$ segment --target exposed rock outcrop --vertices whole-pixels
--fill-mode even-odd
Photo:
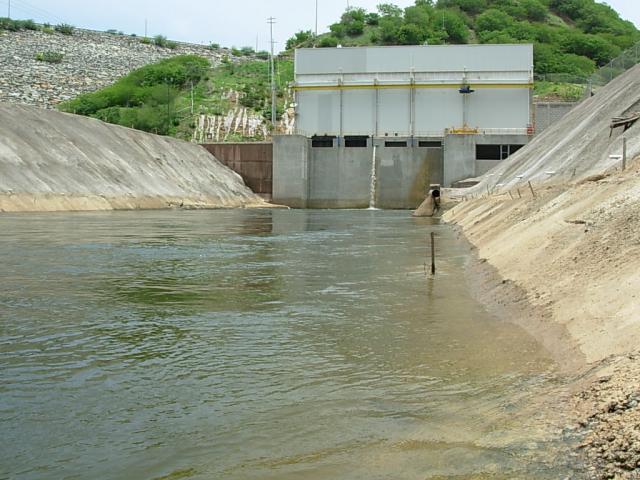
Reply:
[[[49,34],[42,31],[0,32],[0,101],[52,108],[59,103],[85,93],[94,91],[109,85],[133,70],[169,57],[187,54],[195,54],[209,59],[215,67],[225,55],[231,54],[226,50],[213,50],[206,46],[180,43],[173,49],[142,43],[141,38],[79,29],[75,29],[72,37],[55,32]],[[36,54],[48,51],[64,54],[61,64],[49,63],[36,60]]]

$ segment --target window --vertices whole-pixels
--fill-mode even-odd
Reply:
[[[407,147],[407,142],[405,141],[385,141],[385,147]]]
[[[512,155],[523,147],[525,146],[523,145],[510,145],[510,155]]]
[[[367,144],[368,136],[345,136],[345,148],[366,148]]]
[[[428,148],[442,148],[442,142],[440,141],[419,141],[418,147]]]
[[[334,137],[328,136],[316,136],[312,137],[312,147],[315,148],[332,148],[334,144]]]
[[[476,159],[481,160],[501,160],[501,145],[476,145]]]
[[[525,145],[476,145],[476,160],[504,160],[522,148]]]

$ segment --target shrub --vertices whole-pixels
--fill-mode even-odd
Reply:
[[[150,44],[152,43],[150,39],[148,37],[144,37],[140,39],[140,43],[145,44]]]
[[[41,52],[36,54],[35,58],[37,61],[41,61],[49,63],[56,64],[61,63],[64,57],[64,53],[49,51]]]
[[[30,30],[34,31],[39,29],[36,24],[32,19],[26,20],[14,20],[3,16],[0,20],[0,30],[4,30],[11,31],[15,32],[23,30]]]
[[[263,60],[265,60],[269,59],[270,55],[270,53],[266,51],[263,50],[256,53],[256,58]]]
[[[338,43],[338,39],[336,37],[329,35],[320,38],[318,45],[321,48],[326,48],[337,47]]]
[[[210,43],[209,47],[208,48],[212,50],[219,50],[220,48],[220,44],[218,43]]]
[[[240,48],[241,55],[246,56],[250,56],[254,54],[255,52],[253,48],[248,46],[247,46]]]
[[[476,30],[480,32],[493,31],[500,31],[508,28],[514,23],[514,19],[508,14],[500,10],[494,9],[489,9],[477,17],[476,22]]]
[[[418,45],[424,42],[425,38],[424,34],[418,26],[414,24],[405,24],[398,29],[397,39],[400,44],[407,45]]]
[[[38,26],[37,25],[33,20],[29,19],[21,22],[22,23],[22,27],[26,30],[36,31],[38,30]]]
[[[64,35],[69,35],[67,36],[73,35],[74,31],[74,27],[71,25],[64,23],[63,24],[59,24],[55,26],[55,31]]]
[[[166,45],[166,47],[173,50],[177,49],[179,45],[177,42],[173,41],[167,40]]]
[[[299,47],[304,45],[308,45],[315,35],[309,30],[305,31],[300,31],[294,34],[294,36],[288,39],[286,43],[286,50],[291,50]]]
[[[380,17],[378,13],[372,12],[373,13],[368,13],[365,17],[365,22],[367,25],[374,26],[378,25]]]
[[[166,37],[162,35],[156,35],[153,40],[153,42],[156,46],[165,48],[166,46],[167,48],[167,37]]]

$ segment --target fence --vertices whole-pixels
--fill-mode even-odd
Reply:
[[[604,86],[620,75],[636,65],[640,63],[640,42],[631,47],[599,69],[589,77],[577,75],[560,73],[550,74],[535,74],[535,81],[544,81],[556,83],[565,83],[584,86],[585,90],[584,98],[586,98],[591,95],[592,89]]]
[[[606,65],[602,67],[591,76],[588,83],[593,87],[596,86],[603,86],[607,84],[615,78],[636,65],[640,62],[640,41],[633,46],[625,51]]]

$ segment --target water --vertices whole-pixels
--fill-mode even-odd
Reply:
[[[406,212],[362,211],[239,211],[141,212],[10,215],[0,216],[0,368],[0,479],[179,479],[297,479],[556,478],[564,471],[562,445],[527,408],[533,399],[555,388],[559,380],[549,356],[519,328],[493,320],[470,296],[463,278],[468,251],[447,227],[408,217]],[[438,273],[435,280],[424,273],[428,231],[437,231]]]

